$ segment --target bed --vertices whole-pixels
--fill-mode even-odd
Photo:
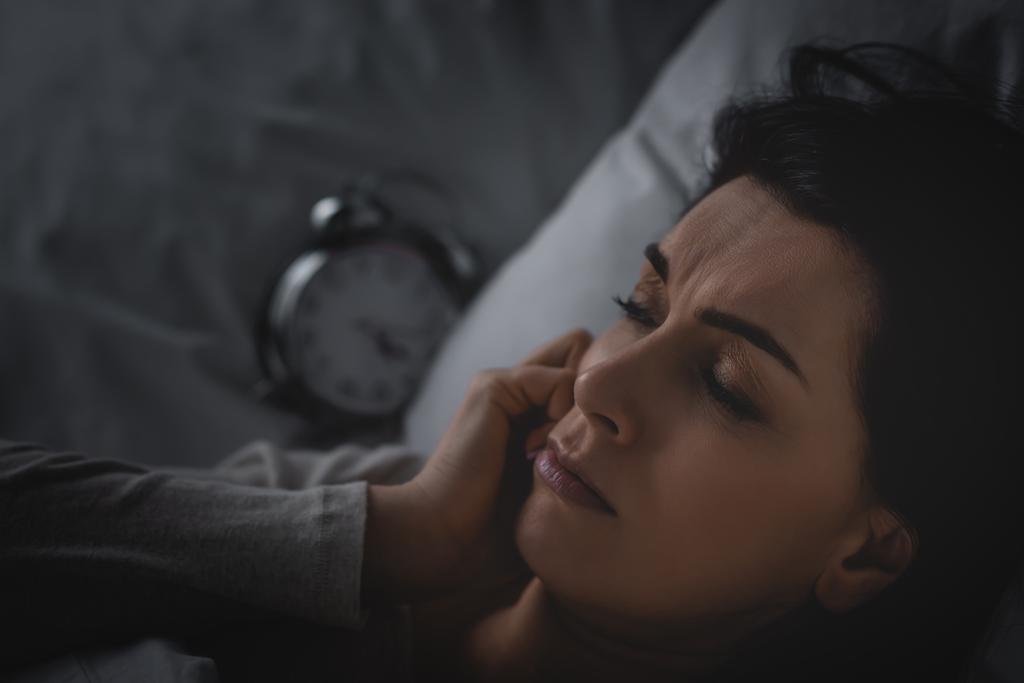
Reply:
[[[0,192],[0,313],[5,333],[0,369],[7,380],[0,417],[5,436],[154,464],[207,465],[254,437],[295,444],[310,428],[302,416],[258,401],[259,369],[251,332],[265,286],[280,266],[274,255],[298,250],[307,207],[344,177],[374,165],[412,168],[436,178],[460,197],[481,252],[489,280],[442,346],[398,433],[373,435],[430,454],[476,370],[514,363],[538,342],[578,325],[598,333],[617,315],[607,298],[630,287],[641,262],[638,246],[660,236],[694,197],[704,170],[707,124],[723,100],[775,82],[784,47],[804,41],[892,40],[921,47],[971,74],[999,77],[1007,91],[1021,95],[1024,6],[1011,2],[953,0],[923,4],[903,0],[646,2],[308,3],[301,12],[240,0],[211,7],[191,0],[142,10],[125,1],[88,9],[68,1],[0,6],[0,39],[5,95],[0,101]],[[1024,619],[1020,591],[1012,589],[975,671],[979,682],[1024,679]],[[592,277],[564,282],[563,271],[585,264]],[[515,318],[513,332],[500,321]]]
[[[141,5],[124,0],[85,5],[70,0],[4,3],[0,10],[0,325],[5,332],[0,368],[8,387],[0,405],[0,430],[6,437],[154,464],[209,465],[257,436],[285,444],[300,441],[314,428],[301,412],[260,401],[261,370],[254,331],[267,290],[309,238],[307,217],[312,203],[361,173],[390,169],[418,172],[437,181],[459,204],[468,240],[489,275],[526,240],[609,135],[626,121],[661,65],[711,2],[662,0],[565,2],[312,0],[301,5],[243,0],[213,4],[190,0]],[[361,436],[336,432],[337,440]]]

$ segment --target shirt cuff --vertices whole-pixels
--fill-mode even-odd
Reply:
[[[361,587],[367,505],[368,484],[365,480],[345,484],[322,487],[322,509],[320,518],[317,578],[324,612],[321,621],[329,625],[362,630],[369,617],[369,610],[361,607]]]

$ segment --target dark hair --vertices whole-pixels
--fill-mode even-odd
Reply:
[[[741,175],[754,179],[792,213],[833,229],[866,267],[873,293],[852,376],[868,438],[864,475],[873,492],[916,533],[916,556],[905,574],[870,603],[838,617],[812,603],[753,638],[734,674],[764,680],[769,668],[791,680],[951,680],[962,677],[1000,596],[1020,564],[1024,514],[1016,501],[1024,497],[1017,416],[1022,375],[1017,333],[1021,323],[1020,259],[1011,247],[1024,224],[1024,141],[1019,126],[1020,103],[992,88],[974,87],[922,53],[872,42],[838,50],[804,45],[790,54],[787,94],[731,103],[715,119],[710,191]]]

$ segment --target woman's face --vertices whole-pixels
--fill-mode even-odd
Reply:
[[[582,505],[557,494],[534,467],[533,487],[517,524],[517,542],[524,558],[560,606],[616,637],[686,641],[698,647],[720,645],[808,598],[826,562],[865,507],[867,496],[861,477],[864,436],[850,379],[866,303],[859,266],[828,229],[793,216],[750,179],[738,178],[705,197],[659,244],[668,276],[664,278],[645,259],[632,297],[651,311],[652,327],[623,317],[595,339],[581,361],[575,385],[575,405],[550,432],[578,469],[604,495],[614,515]]]

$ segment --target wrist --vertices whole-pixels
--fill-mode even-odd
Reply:
[[[362,604],[368,606],[384,602],[401,603],[430,598],[440,592],[443,572],[440,568],[443,545],[433,529],[434,512],[426,502],[421,491],[412,482],[399,485],[368,485],[367,490],[367,508],[361,584]]]

